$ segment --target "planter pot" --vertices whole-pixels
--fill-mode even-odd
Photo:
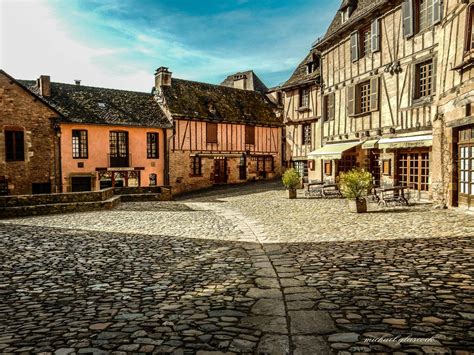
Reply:
[[[289,194],[289,199],[296,199],[297,197],[297,190],[295,189],[290,189],[288,190]]]
[[[356,213],[363,213],[367,212],[367,202],[365,198],[361,199],[354,199],[348,200],[349,208],[350,211]]]

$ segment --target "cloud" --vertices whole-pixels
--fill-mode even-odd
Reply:
[[[291,3],[275,0],[220,2],[207,1],[197,2],[185,0],[181,2],[163,0],[159,2],[143,0],[116,1],[102,0],[36,0],[24,1],[0,0],[0,50],[0,66],[15,77],[33,79],[42,74],[50,74],[54,81],[71,82],[75,79],[81,79],[84,85],[101,86],[148,91],[153,84],[153,70],[160,66],[168,66],[178,78],[218,83],[233,72],[250,69],[254,69],[271,86],[286,79],[300,60],[304,57],[317,34],[322,34],[331,16],[332,8],[323,10],[309,0],[295,0]]]

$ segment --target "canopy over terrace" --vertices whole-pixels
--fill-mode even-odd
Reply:
[[[337,159],[341,159],[342,155],[344,152],[362,144],[362,142],[358,141],[354,141],[352,142],[347,142],[335,144],[328,144],[316,150],[309,153],[308,156],[311,158],[323,158],[328,160]]]

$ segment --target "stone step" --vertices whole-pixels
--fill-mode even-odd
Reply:
[[[169,196],[161,193],[142,193],[140,194],[123,194],[119,196],[121,196],[122,202],[133,202],[152,201],[167,201],[169,200]]]
[[[119,205],[121,201],[121,196],[114,196],[104,201],[81,202],[65,203],[60,203],[41,205],[26,206],[10,207],[6,208],[4,207],[0,208],[0,218],[11,218],[28,216],[53,214],[77,212],[82,212],[111,209]]]

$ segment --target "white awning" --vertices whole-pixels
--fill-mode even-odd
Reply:
[[[351,149],[363,143],[359,141],[355,141],[353,142],[348,142],[336,144],[328,144],[316,150],[309,153],[308,156],[314,158],[322,158],[330,160],[335,159],[341,159],[343,152]]]
[[[432,146],[432,142],[433,136],[431,135],[422,135],[418,136],[399,137],[391,138],[386,138],[378,140],[378,145],[379,149],[389,148],[392,149],[413,148],[420,147],[428,147]]]
[[[367,140],[362,143],[361,148],[364,149],[373,149],[377,147],[377,143],[380,141],[377,139],[373,140]]]

